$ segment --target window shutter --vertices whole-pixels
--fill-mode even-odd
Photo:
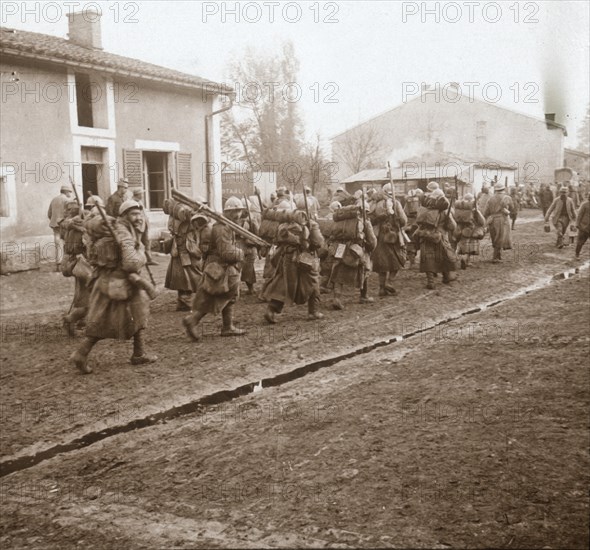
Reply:
[[[143,176],[143,162],[141,150],[129,149],[123,149],[124,177],[128,179],[130,188],[139,188],[144,189]]]
[[[177,186],[180,192],[192,191],[191,155],[191,153],[185,153],[177,152],[177,171],[178,175],[177,182]],[[192,193],[188,194],[192,196]]]

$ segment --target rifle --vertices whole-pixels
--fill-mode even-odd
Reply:
[[[151,285],[136,273],[132,273],[128,274],[128,279],[131,284],[140,288],[144,289],[147,293],[151,300],[155,299],[157,295],[156,288],[156,284],[152,274],[147,264],[145,266],[151,281]],[[96,206],[110,234],[117,246],[121,254],[125,253],[112,225],[108,219],[103,206],[96,204]]]
[[[210,208],[210,207],[195,200],[172,188],[171,197],[188,206],[197,212],[202,211],[209,217],[228,227],[238,235],[255,246],[268,248],[268,243],[256,235]]]
[[[83,206],[80,201],[78,194],[77,189],[71,176],[69,176],[70,183],[74,193],[76,202],[77,202],[80,212],[80,216],[83,220],[84,218],[84,211]]]
[[[249,205],[248,199],[245,193],[243,194],[248,217],[249,227],[250,231],[254,232],[253,231],[253,226],[251,214],[250,210]]]
[[[261,215],[261,217],[264,212],[264,209],[260,194],[260,190],[256,187],[254,187],[254,190],[256,195],[258,199],[259,207],[260,207]]]
[[[311,229],[311,219],[310,217],[308,204],[305,186],[306,185],[302,184],[304,201],[306,214],[307,216],[307,221],[308,229]]]
[[[393,208],[392,219],[395,223],[397,216],[395,212],[395,205],[396,201],[395,190],[392,176],[392,172],[389,160],[387,163],[390,183],[392,195]],[[400,245],[405,247],[406,243],[410,242],[411,240],[407,235],[399,222],[395,224],[398,226],[398,238]]]
[[[365,190],[363,185],[361,189],[362,193],[361,198],[361,203],[363,228],[363,235],[365,234],[366,220],[365,196]]]

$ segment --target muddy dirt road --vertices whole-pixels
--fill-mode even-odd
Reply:
[[[218,338],[218,322],[208,325],[209,337],[194,345],[181,333],[172,293],[165,293],[154,302],[150,344],[163,360],[146,368],[128,365],[129,344],[102,343],[94,359],[95,374],[81,377],[65,361],[74,343],[58,332],[58,310],[26,314],[27,302],[4,304],[3,328],[2,441],[3,463],[91,433],[108,430],[220,391],[246,386],[255,392],[230,401],[198,407],[193,413],[108,437],[75,451],[65,452],[2,478],[2,545],[33,548],[96,547],[431,547],[584,548],[588,546],[588,320],[588,270],[548,284],[553,274],[574,271],[571,248],[558,251],[533,212],[525,212],[531,220],[515,231],[516,251],[500,266],[486,262],[459,274],[458,282],[425,291],[423,277],[411,269],[398,275],[399,296],[361,307],[350,294],[345,312],[329,312],[324,321],[307,323],[302,309],[287,310],[280,324],[268,329],[261,321],[264,306],[250,296],[241,301],[238,320],[251,331],[244,338]],[[299,368],[307,375],[269,389],[266,379]],[[42,279],[64,282],[47,272]],[[13,294],[18,294],[19,280],[12,280]],[[385,346],[397,336],[415,334]]]

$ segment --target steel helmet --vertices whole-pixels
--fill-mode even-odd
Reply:
[[[122,203],[120,208],[119,211],[119,216],[122,216],[124,214],[128,211],[135,208],[139,210],[142,210],[142,206],[136,201],[132,199],[127,199]]]
[[[243,210],[244,208],[242,201],[237,197],[232,196],[227,199],[224,205],[223,209],[224,211],[239,210]]]

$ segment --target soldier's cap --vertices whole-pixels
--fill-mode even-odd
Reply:
[[[127,178],[122,178],[118,180],[117,187],[122,187],[126,189],[129,187],[129,182]]]
[[[133,197],[138,197],[142,198],[144,195],[144,190],[141,188],[137,188],[133,189]]]
[[[208,219],[206,215],[202,213],[198,212],[194,214],[190,219],[191,222],[195,221],[198,219],[203,219],[208,222]]]
[[[311,189],[309,186],[305,186],[305,189],[306,193],[311,193],[312,190]]]
[[[501,191],[505,190],[505,186],[504,183],[500,182],[494,185],[494,190],[497,191]]]
[[[433,191],[439,189],[439,185],[436,181],[432,181],[428,183],[427,188],[428,191]]]
[[[62,193],[67,192],[65,193],[70,193],[72,192],[72,188],[71,187],[66,185],[62,185],[60,188],[60,192]]]
[[[339,186],[336,190],[336,192],[346,192],[344,188],[341,186]]]
[[[563,187],[560,189],[560,193],[567,193],[568,191],[569,190],[565,187]]]
[[[444,197],[445,195],[443,190],[439,188],[440,189],[435,189],[430,195],[431,197],[435,199],[440,197]]]
[[[89,197],[88,198],[85,205],[87,207],[99,206],[103,206],[103,202],[101,198],[97,195],[93,195]]]
[[[244,206],[241,200],[237,197],[231,196],[226,201],[223,207],[224,212],[225,211],[238,210],[243,210]]]
[[[473,195],[471,193],[467,193],[463,196],[463,200],[468,201],[474,200],[472,199],[474,198]]]
[[[339,209],[343,207],[339,201],[333,201],[329,206],[330,211],[334,212],[334,211]]]
[[[142,206],[136,201],[132,199],[127,199],[122,203],[120,208],[119,211],[119,216],[121,216],[133,209],[135,209],[142,210]]]

